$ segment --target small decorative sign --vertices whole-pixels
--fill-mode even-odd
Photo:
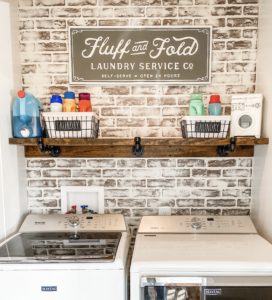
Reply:
[[[128,83],[166,83],[205,84],[210,83],[211,53],[211,26],[204,26],[202,27],[150,27],[130,28],[124,27],[120,28],[114,27],[91,28],[71,27],[69,31],[70,41],[70,83],[74,84],[111,83],[117,82]]]

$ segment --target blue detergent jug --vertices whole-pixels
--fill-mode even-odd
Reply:
[[[20,90],[17,95],[18,95],[13,105],[12,118],[13,132],[13,136],[19,138],[23,138],[42,137],[42,131],[40,119],[40,111],[42,108],[42,106],[38,99],[36,99],[33,95],[29,93],[25,93],[24,91]]]

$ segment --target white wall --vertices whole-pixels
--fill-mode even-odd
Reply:
[[[260,0],[259,6],[260,10],[259,21],[258,57],[257,60],[257,75],[256,92],[263,93],[265,100],[264,98],[263,136],[270,137],[270,144],[267,146],[259,146],[255,147],[253,187],[252,217],[260,233],[272,242],[272,0]]]
[[[0,100],[0,240],[12,233],[16,230],[21,220],[22,215],[27,211],[26,191],[25,178],[25,162],[23,154],[23,149],[13,145],[8,145],[8,138],[11,137],[11,105],[17,90],[21,84],[21,77],[19,55],[19,47],[17,11],[17,1],[6,1],[0,0],[0,31],[1,49],[0,54],[0,91],[1,95]]]

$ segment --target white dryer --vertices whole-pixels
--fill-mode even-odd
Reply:
[[[249,216],[215,216],[211,217],[201,216],[148,216],[142,218],[137,236],[130,270],[131,286],[131,300],[215,300],[219,299],[236,300],[272,300],[272,245],[258,234]]]
[[[76,215],[56,215],[28,215],[20,228],[19,232],[0,245],[0,291],[1,299],[10,300],[18,299],[23,300],[42,300],[46,299],[55,300],[83,300],[87,299],[108,300],[126,300],[126,277],[127,256],[129,245],[129,238],[123,215],[92,215],[88,214]]]

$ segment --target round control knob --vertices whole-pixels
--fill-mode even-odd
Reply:
[[[191,219],[191,227],[194,229],[200,229],[202,226],[201,219],[199,218],[195,218],[197,217]]]
[[[70,218],[69,216],[68,222],[69,220],[69,225],[73,227],[75,227],[79,226],[80,222],[79,218],[76,216],[71,216]]]

